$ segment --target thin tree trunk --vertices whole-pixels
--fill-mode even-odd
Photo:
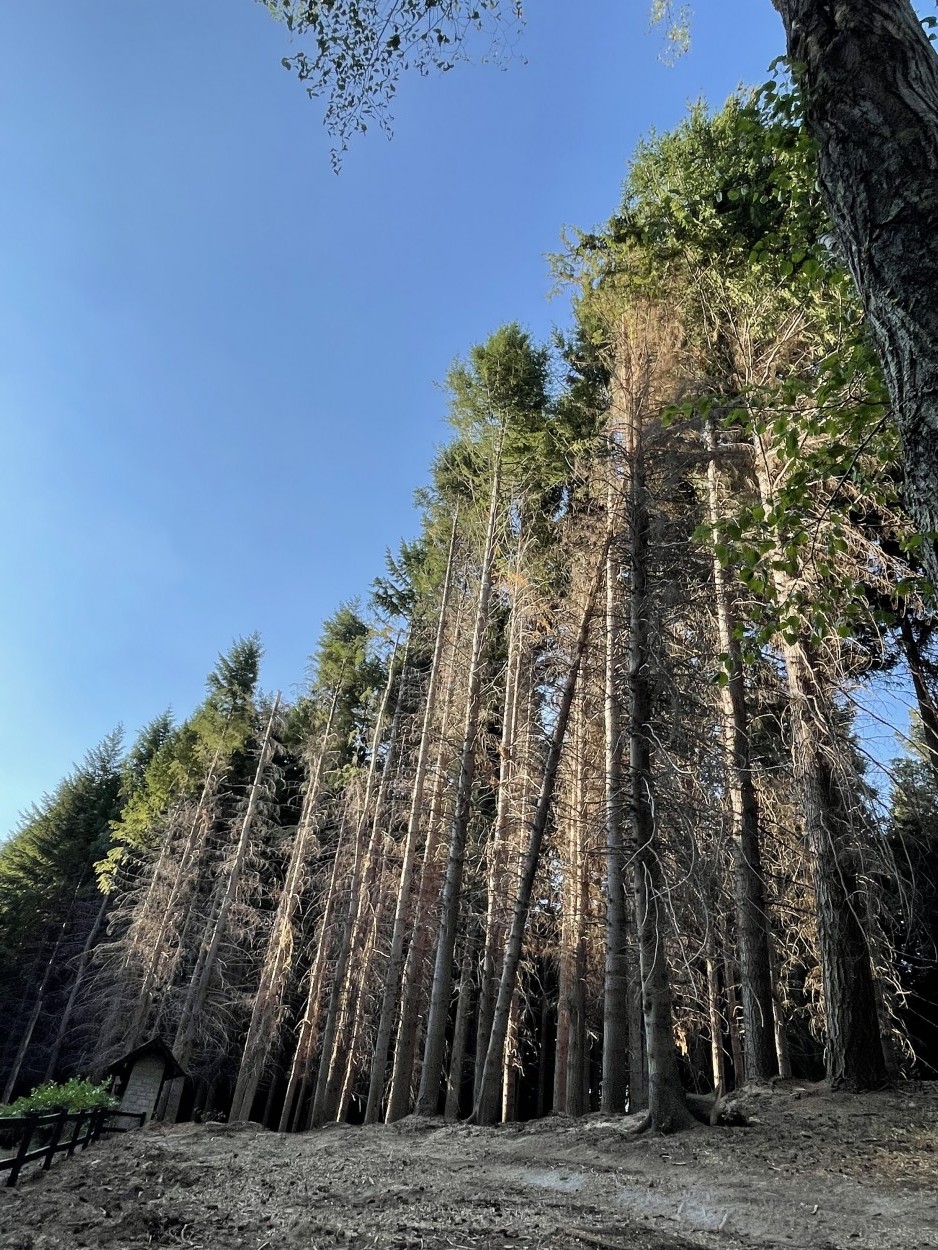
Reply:
[[[334,967],[333,982],[321,1046],[320,1061],[312,1111],[311,1124],[318,1127],[332,1116],[339,1095],[337,1063],[337,1046],[340,1042],[340,1024],[347,993],[349,968],[358,930],[363,894],[368,878],[376,835],[376,820],[368,824],[378,764],[378,753],[383,734],[384,723],[392,689],[394,660],[393,655],[388,667],[387,681],[373,731],[368,773],[356,838],[356,854],[350,885],[348,906]],[[370,826],[370,836],[366,837],[366,829]]]
[[[576,949],[578,933],[580,878],[579,838],[582,804],[581,781],[584,744],[583,725],[583,688],[586,682],[581,682],[572,712],[572,748],[568,756],[572,761],[570,786],[572,801],[568,803],[566,850],[562,890],[560,948],[558,954],[558,991],[553,1094],[553,1106],[556,1112],[570,1113],[569,1100],[569,1068],[573,1046],[574,997],[576,990]]]
[[[31,1044],[34,1032],[44,1005],[49,982],[56,965],[71,911],[70,906],[59,928],[53,949],[46,963],[42,979],[37,990],[35,1002],[20,1040],[0,1101],[4,1103],[11,1101],[22,1066]],[[77,898],[79,886],[73,899]]]
[[[646,352],[639,368],[638,389],[631,397],[628,432],[630,549],[629,609],[630,625],[629,678],[629,773],[632,810],[634,896],[642,981],[642,997],[648,1069],[648,1123],[654,1130],[666,1132],[689,1127],[693,1120],[683,1092],[674,1041],[671,992],[666,950],[665,884],[656,837],[650,731],[653,697],[650,673],[648,566],[650,522],[645,479],[642,422],[649,383],[650,358]]]
[[[938,780],[938,711],[932,690],[926,678],[923,656],[907,616],[901,616],[900,621],[900,637],[901,645],[912,681],[920,718],[927,762],[934,776]]]
[[[401,875],[398,890],[391,945],[385,977],[385,986],[374,1052],[364,1123],[373,1123],[379,1118],[386,1080],[390,1046],[400,995],[405,956],[405,944],[413,883],[421,835],[424,829],[424,794],[431,747],[432,732],[444,656],[445,630],[453,585],[458,519],[458,513],[453,521],[433,652],[411,798]]]
[[[475,1119],[481,1124],[493,1123],[498,1109],[498,1095],[512,999],[515,991],[523,941],[543,838],[551,808],[556,778],[578,677],[589,635],[589,627],[604,574],[610,535],[607,534],[586,598],[572,657],[564,679],[560,701],[551,735],[536,807],[531,824],[521,879],[516,898],[503,962],[498,994],[482,1081],[474,1112]]]
[[[512,812],[511,786],[515,763],[515,740],[520,684],[522,616],[516,599],[512,606],[506,667],[504,706],[499,757],[499,776],[497,790],[497,810],[488,850],[487,910],[479,993],[474,1092],[475,1097],[480,1086],[494,1008],[498,954],[504,942],[504,881],[508,851],[509,824]]]
[[[781,649],[785,662],[790,702],[793,771],[798,788],[814,881],[820,958],[828,1034],[827,1069],[832,1085],[860,1089],[878,1087],[886,1078],[879,1028],[869,944],[860,918],[865,911],[856,863],[856,836],[850,820],[851,803],[839,771],[838,749],[831,723],[831,706],[807,646],[782,636]],[[772,451],[761,436],[755,436],[755,469],[763,507],[771,507],[774,499]],[[789,602],[794,588],[787,576],[776,568],[772,574],[780,602]]]
[[[790,1055],[786,1030],[786,1022],[784,1008],[784,997],[781,985],[781,980],[776,960],[774,939],[770,937],[769,946],[770,968],[773,990],[774,1033],[777,1056],[779,1077],[786,1080],[791,1078],[792,1074]]]
[[[337,902],[337,887],[345,849],[346,814],[343,813],[317,940],[316,952],[310,970],[310,986],[289,1075],[278,1131],[283,1132],[295,1127],[302,1113],[303,1095],[309,1080],[309,1063],[317,1032],[325,969],[327,963],[333,918]]]
[[[457,615],[449,677],[442,713],[434,771],[434,783],[426,826],[427,834],[414,914],[414,932],[407,954],[401,982],[400,1009],[386,1119],[388,1124],[408,1114],[419,1039],[421,1003],[424,991],[424,969],[436,920],[432,907],[439,893],[439,873],[437,855],[442,829],[446,783],[445,767],[448,751],[446,738],[456,679],[455,654],[458,644],[459,612]]]
[[[734,1069],[734,1088],[739,1089],[750,1076],[745,1066],[745,1060],[739,1024],[739,1001],[737,993],[737,970],[735,962],[727,956],[724,959],[724,976],[727,1005],[727,1023]]]
[[[447,1082],[445,1110],[444,1114],[446,1119],[451,1121],[458,1118],[465,1063],[468,1029],[471,1017],[472,988],[470,981],[472,960],[467,941],[461,965],[457,1011],[454,1026],[452,1047]]]
[[[274,1041],[282,999],[284,978],[293,953],[293,923],[299,901],[308,848],[318,804],[325,761],[329,751],[332,726],[339,697],[338,684],[334,692],[313,774],[304,802],[281,895],[273,921],[258,988],[254,998],[251,1019],[244,1045],[230,1115],[231,1120],[245,1120],[249,1117],[258,1085],[262,1077],[268,1053]]]
[[[216,748],[204,781],[200,796],[179,861],[157,930],[157,938],[147,955],[146,969],[134,1013],[126,1034],[130,1047],[138,1046],[144,1039],[161,965],[165,957],[170,935],[177,923],[176,919],[184,889],[191,884],[192,866],[200,856],[207,835],[209,803],[218,779],[217,774],[225,733]],[[161,863],[170,846],[168,840],[163,847],[148,890],[147,906],[153,904],[149,894],[155,889]],[[180,940],[177,951],[184,943]]]
[[[104,895],[92,926],[87,936],[79,958],[67,1001],[61,1016],[46,1068],[45,1081],[54,1080],[62,1047],[69,1030],[76,1001],[83,985],[89,962],[89,957],[107,913],[111,900],[111,894]]]
[[[622,790],[621,744],[622,736],[618,680],[620,631],[619,618],[619,556],[616,543],[611,541],[606,558],[605,717],[605,881],[606,905],[601,1110],[607,1114],[624,1113],[628,1096],[628,986],[629,978],[624,883],[623,832],[624,809]],[[618,532],[620,519],[615,483],[617,440],[610,435],[610,482],[606,493],[609,532]]]
[[[468,676],[460,762],[446,873],[441,901],[439,930],[418,1102],[418,1113],[435,1116],[438,1110],[445,1046],[446,1028],[450,1010],[454,954],[467,834],[468,830],[481,700],[483,646],[488,628],[496,529],[501,489],[501,447],[504,431],[503,423],[493,469],[491,493]]]
[[[720,1008],[720,991],[718,969],[715,955],[712,951],[706,959],[707,977],[708,1007],[710,1030],[712,1080],[715,1089],[725,1089],[726,1085],[721,1013]]]
[[[248,854],[253,824],[264,780],[274,749],[273,734],[280,706],[280,695],[278,691],[269,715],[247,804],[243,816],[233,859],[228,869],[223,893],[209,934],[202,948],[193,972],[174,1042],[174,1052],[180,1064],[185,1065],[191,1056],[200,1016],[205,1004],[209,986],[227,929],[229,914],[234,903]]]
[[[746,1066],[749,1079],[766,1080],[777,1074],[777,1058],[774,1044],[771,984],[769,968],[769,926],[760,851],[759,812],[750,759],[750,739],[741,650],[734,622],[728,571],[720,557],[718,543],[714,542],[713,567],[718,640],[724,659],[726,680],[720,688],[727,783],[733,822],[734,888],[738,953],[741,971]],[[719,485],[717,432],[713,416],[706,421],[710,455],[708,473],[710,523],[715,535],[722,516]]]

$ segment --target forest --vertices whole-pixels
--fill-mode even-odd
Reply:
[[[260,688],[261,639],[238,638],[209,673],[204,701],[183,721],[159,713],[128,748],[116,732],[28,813],[0,848],[0,1102],[47,1080],[102,1073],[116,1057],[160,1035],[191,1077],[170,1087],[165,1119],[217,1113],[283,1130],[441,1115],[486,1125],[547,1115],[645,1110],[655,1130],[689,1127],[705,1092],[794,1076],[850,1090],[875,1090],[903,1076],[933,1077],[938,1063],[938,650],[922,537],[904,505],[899,436],[869,327],[824,207],[799,90],[781,73],[715,112],[697,104],[674,131],[650,136],[634,154],[618,208],[603,230],[572,233],[552,266],[572,305],[571,329],[542,344],[510,320],[454,363],[447,378],[448,430],[419,497],[423,524],[355,603],[339,604],[316,642],[305,692],[292,700]],[[858,720],[858,692],[899,691],[914,710],[892,760],[873,755]]]

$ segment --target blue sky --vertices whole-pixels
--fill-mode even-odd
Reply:
[[[768,0],[699,0],[692,53],[672,69],[658,63],[643,0],[592,0],[584,5],[533,0],[518,59],[506,72],[482,64],[401,85],[393,143],[374,133],[354,145],[338,178],[331,171],[320,109],[280,66],[288,35],[252,0],[49,0],[0,6],[0,316],[0,509],[5,540],[0,551],[0,833],[120,721],[130,735],[168,704],[183,715],[201,699],[205,674],[234,636],[260,630],[266,647],[264,686],[296,691],[323,619],[383,570],[383,551],[417,529],[412,497],[444,432],[445,403],[437,385],[452,359],[507,320],[520,320],[538,337],[566,318],[563,300],[550,301],[546,253],[557,249],[563,225],[595,226],[616,207],[628,155],[642,133],[674,125],[698,95],[718,104],[741,82],[758,83],[781,46],[781,28]]]

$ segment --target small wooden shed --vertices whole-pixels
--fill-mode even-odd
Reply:
[[[148,1122],[155,1114],[166,1082],[187,1076],[170,1048],[162,1038],[155,1036],[112,1063],[104,1075],[114,1077],[114,1094],[120,1101],[120,1110],[129,1113],[144,1114]]]

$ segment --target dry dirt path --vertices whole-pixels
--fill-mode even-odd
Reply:
[[[100,1144],[44,1176],[27,1174],[16,1190],[0,1191],[0,1248],[14,1250],[188,1246],[194,1250],[491,1250],[705,1250],[786,1246],[822,1250],[938,1250],[938,1089],[919,1086],[863,1097],[831,1095],[819,1087],[750,1091],[742,1102],[750,1127],[704,1129],[668,1138],[627,1139],[630,1120],[552,1118],[522,1126],[486,1129],[409,1119],[392,1128],[335,1127],[300,1136],[280,1136],[253,1125],[156,1127]]]

